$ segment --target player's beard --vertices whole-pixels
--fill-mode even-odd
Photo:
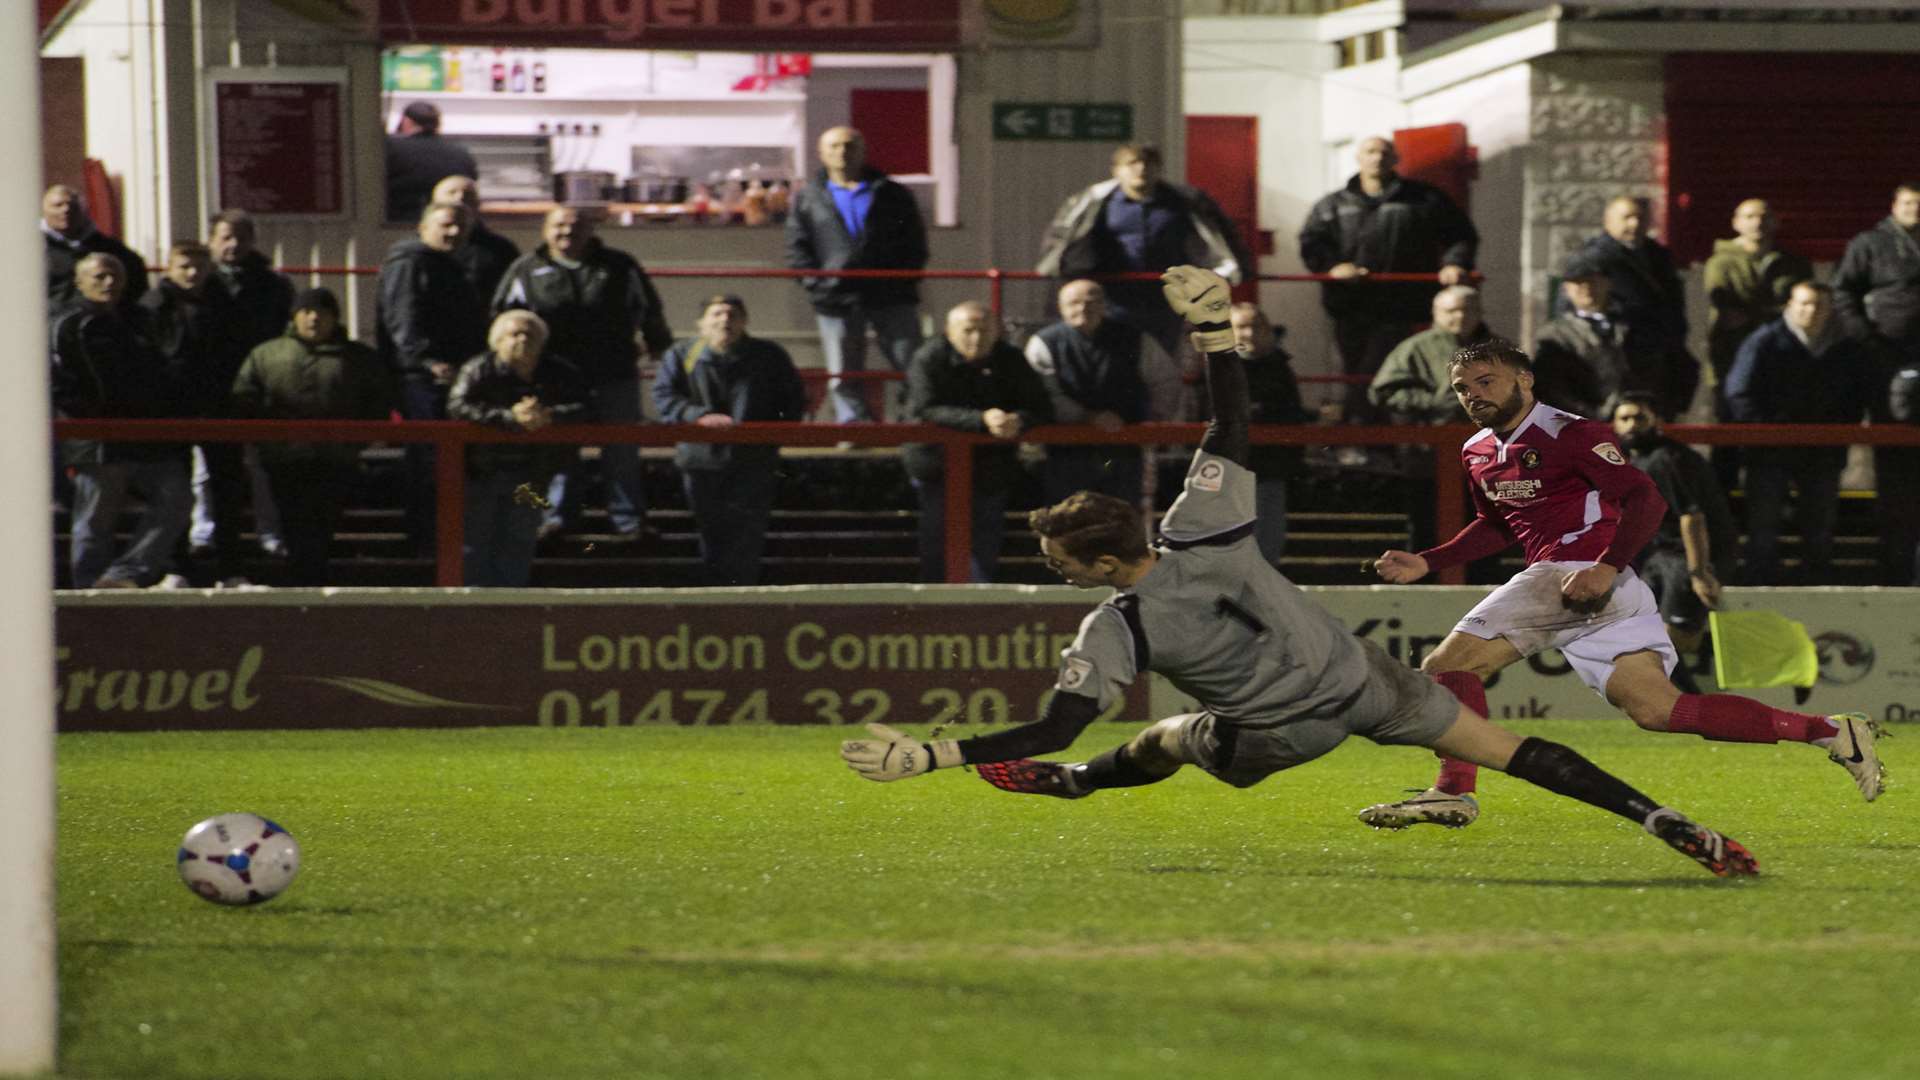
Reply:
[[[1492,407],[1475,412],[1469,409],[1469,418],[1481,428],[1499,431],[1504,430],[1518,418],[1525,404],[1524,390],[1516,384],[1509,398],[1502,402],[1490,403]]]

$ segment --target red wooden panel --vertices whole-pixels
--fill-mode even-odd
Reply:
[[[1469,207],[1469,184],[1475,176],[1477,157],[1467,138],[1467,130],[1464,124],[1450,123],[1419,128],[1397,129],[1393,133],[1394,148],[1399,159],[1396,170],[1400,175],[1432,184],[1448,195],[1462,210]]]
[[[38,27],[40,32],[44,32],[68,4],[70,0],[38,0]]]
[[[930,147],[929,95],[925,89],[855,89],[851,90],[849,123],[862,133],[866,141],[869,163],[888,174],[923,174],[931,172]]]
[[[1779,245],[1818,260],[1837,260],[1849,238],[1886,216],[1895,184],[1919,174],[1912,151],[1912,103],[1920,94],[1920,58],[1879,54],[1770,54],[1762,58],[1723,54],[1674,54],[1666,62],[1668,166],[1667,240],[1682,264],[1704,261],[1716,239],[1732,235],[1730,219],[1737,202],[1754,197],[1766,199],[1780,221]]]
[[[1272,253],[1271,234],[1263,234],[1258,227],[1259,186],[1258,171],[1258,119],[1251,116],[1186,116],[1186,182],[1212,196],[1255,256]],[[1249,279],[1233,290],[1236,301],[1256,301],[1258,284],[1250,279],[1258,267],[1243,268]]]

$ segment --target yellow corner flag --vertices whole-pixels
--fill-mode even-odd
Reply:
[[[1714,641],[1715,677],[1720,687],[1728,689],[1779,686],[1814,687],[1819,669],[1816,648],[1804,625],[1772,610],[1753,610],[1733,612],[1709,612],[1709,627]]]

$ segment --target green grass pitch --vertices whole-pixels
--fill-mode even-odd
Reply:
[[[1160,785],[1070,802],[1005,794],[958,770],[886,785],[860,781],[836,759],[843,728],[528,730],[63,736],[59,742],[58,916],[62,1079],[243,1080],[292,1078],[1281,1077],[1306,1078],[1911,1078],[1920,1075],[1920,791],[1896,786],[1920,770],[1901,739],[1883,744],[1896,787],[1870,807],[1821,753],[1803,746],[1739,746],[1643,733],[1617,718],[1514,725],[1571,744],[1632,783],[1748,843],[1763,864],[1758,880],[1720,881],[1624,821],[1494,774],[1482,781],[1484,817],[1470,829],[1372,833],[1352,818],[1357,807],[1430,780],[1430,755],[1352,740],[1327,758],[1239,792],[1192,770]],[[255,909],[222,909],[194,897],[176,879],[172,851],[189,824],[232,809],[274,816],[303,843],[304,870],[286,895]],[[1075,748],[1079,757],[1118,742],[1134,729],[1102,723]]]

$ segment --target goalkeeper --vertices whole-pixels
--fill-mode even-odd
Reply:
[[[1084,619],[1074,644],[1064,651],[1054,694],[1039,721],[973,739],[923,742],[881,725],[869,725],[874,738],[843,742],[841,756],[852,769],[870,780],[890,781],[963,764],[975,765],[984,779],[1006,790],[1078,799],[1100,789],[1154,784],[1190,763],[1237,787],[1248,787],[1277,772],[1314,760],[1354,733],[1384,744],[1422,746],[1511,775],[1628,818],[1717,875],[1757,874],[1757,862],[1743,846],[1659,804],[1560,744],[1513,734],[1460,704],[1434,680],[1393,660],[1378,645],[1355,636],[1262,558],[1253,539],[1255,476],[1248,470],[1247,385],[1229,325],[1228,283],[1209,270],[1183,265],[1162,275],[1167,301],[1195,327],[1194,344],[1204,353],[1214,416],[1187,474],[1183,492],[1165,517],[1159,542],[1149,548],[1137,508],[1124,501],[1083,491],[1029,516],[1048,565],[1072,585],[1118,591]],[[1031,756],[1064,750],[1132,680],[1157,671],[1201,704],[1203,711],[1161,719],[1121,746],[1083,763],[1036,762]]]

